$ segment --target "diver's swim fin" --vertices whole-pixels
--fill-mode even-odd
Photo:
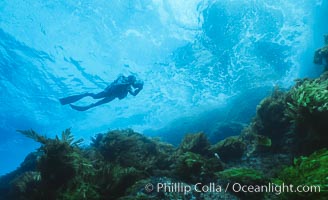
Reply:
[[[93,106],[77,106],[70,104],[69,104],[72,109],[79,111],[85,111],[92,107]]]
[[[88,93],[84,93],[86,94],[75,95],[59,99],[59,100],[62,105],[64,105],[68,104],[73,103],[87,96],[89,96],[89,94]]]

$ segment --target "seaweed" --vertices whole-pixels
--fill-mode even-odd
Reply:
[[[218,154],[223,161],[229,161],[233,160],[240,159],[244,153],[246,149],[246,145],[243,140],[239,137],[235,136],[231,136],[219,142],[211,147],[211,152],[212,150],[213,154],[218,153]]]
[[[82,144],[83,140],[82,138],[78,139],[79,140],[74,141],[74,137],[71,132],[70,129],[66,129],[66,130],[62,132],[61,138],[61,141],[70,145],[70,146],[74,146],[77,147]],[[56,135],[56,140],[59,141],[60,141],[60,140]]]
[[[42,144],[46,144],[47,143],[49,139],[45,136],[43,136],[37,133],[33,130],[32,129],[30,130],[16,130],[21,133],[27,137],[28,137]]]
[[[316,186],[316,192],[290,192],[282,193],[281,196],[282,199],[314,199],[323,200],[327,198],[328,192],[328,157],[328,149],[322,149],[315,152],[308,157],[302,156],[294,159],[294,165],[285,167],[274,181],[280,186],[283,182],[286,186],[291,184],[295,186],[303,185],[308,186]],[[319,190],[319,186],[320,188],[320,193]]]
[[[38,175],[38,181],[33,190],[36,191],[29,199],[74,199],[95,199],[87,194],[95,193],[94,187],[90,177],[94,176],[94,170],[90,161],[86,158],[84,156],[80,147],[83,139],[75,140],[69,128],[62,132],[60,140],[57,135],[54,140],[41,135],[32,130],[20,131],[19,132],[36,141],[42,144],[38,151],[41,153],[37,161],[37,165],[36,172],[30,171],[26,172],[15,181],[17,186],[22,191],[13,197],[19,199],[25,196],[25,182],[33,182],[33,179],[29,175],[37,173]]]
[[[227,181],[229,181],[232,183],[236,182],[238,183],[250,185],[253,184],[253,185],[257,184],[261,184],[265,183],[265,179],[266,180],[263,173],[253,169],[249,168],[245,168],[241,167],[243,168],[233,168],[227,169],[223,171],[217,173],[217,175]]]
[[[170,162],[171,157],[175,149],[172,145],[161,143],[152,139],[146,137],[129,129],[127,130],[123,130],[109,131],[108,133],[101,135],[98,134],[91,145],[101,154],[106,161],[118,164],[124,167],[133,167],[139,170],[145,171],[150,174],[154,174],[157,170],[165,170],[169,169]]]
[[[177,176],[184,180],[188,182],[195,182],[199,181],[204,168],[203,167],[205,160],[201,155],[191,152],[187,152],[178,156],[176,165],[175,169],[176,173]]]
[[[200,154],[205,155],[209,154],[210,143],[208,140],[207,136],[203,133],[202,132],[200,133],[190,134],[186,134],[183,139],[179,147],[179,150],[182,152],[191,152]]]
[[[327,112],[328,110],[328,79],[323,81],[317,79],[315,80],[306,80],[300,85],[293,88],[290,93],[290,101],[287,102],[288,108],[286,112],[286,116],[292,120],[290,121],[297,123],[301,123],[309,119],[313,115],[320,113]]]
[[[28,196],[36,198],[38,197],[37,191],[36,187],[37,189],[40,185],[41,179],[41,175],[39,172],[35,171],[29,171],[24,173],[12,181],[11,180],[12,190],[10,196],[13,198],[20,198],[23,196]]]
[[[294,141],[295,145],[294,152],[298,155],[306,154],[307,155],[318,149],[322,148],[327,147],[328,141],[328,136],[327,134],[328,128],[326,124],[328,119],[328,80],[327,73],[324,73],[322,76],[314,80],[305,79],[299,82],[295,87],[290,90],[287,100],[288,109],[287,107],[285,115],[292,121],[293,125],[291,132],[294,134]]]
[[[270,148],[266,149],[276,152],[282,151],[285,149],[281,148],[284,144],[285,140],[285,134],[290,127],[290,122],[286,118],[284,114],[287,106],[286,99],[287,93],[282,91],[277,87],[276,87],[270,96],[261,101],[261,102],[257,107],[257,114],[250,126],[251,132],[254,136],[256,145],[259,144],[263,144],[263,139],[267,138],[271,140]]]
[[[83,139],[82,138],[75,141],[74,142],[74,137],[72,134],[70,129],[66,129],[66,130],[62,132],[61,136],[61,140],[56,134],[56,141],[64,143],[66,143],[71,146],[80,146],[83,141]],[[30,138],[44,145],[51,141],[52,140],[48,138],[39,134],[33,130],[32,129],[30,130],[17,130],[17,131]]]
[[[263,99],[257,107],[256,117],[254,121],[256,129],[256,133],[260,135],[268,136],[272,139],[277,140],[277,138],[281,136],[288,126],[289,125],[286,120],[284,114],[286,107],[286,92],[281,91],[277,86],[271,94],[272,95],[264,99]]]
[[[223,180],[225,187],[229,186],[228,189],[235,194],[243,199],[263,199],[264,195],[264,193],[258,192],[234,192],[233,188],[235,184],[239,184],[244,186],[246,185],[250,185],[255,187],[259,185],[263,185],[267,183],[268,178],[264,176],[264,174],[260,171],[249,168],[243,167],[239,167],[241,168],[233,168],[227,169],[221,172],[218,172],[217,175],[219,179]]]

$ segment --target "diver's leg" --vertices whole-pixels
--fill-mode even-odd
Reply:
[[[91,104],[87,106],[77,106],[70,104],[71,108],[79,111],[84,111],[97,106],[107,103],[115,99],[115,97],[107,97],[93,104]]]
[[[90,105],[94,105],[92,107],[98,106],[109,102],[115,99],[115,97],[113,97],[109,96],[111,97],[106,97],[103,99],[93,104]]]
[[[87,106],[78,106],[71,104],[69,104],[72,109],[79,111],[84,111],[89,109],[94,106],[91,105],[93,104],[91,104]]]
[[[63,105],[64,105],[68,104],[73,103],[87,96],[91,96],[93,94],[91,93],[83,93],[85,94],[75,95],[59,99],[60,103]]]
[[[90,93],[90,95],[88,96],[90,96],[94,99],[96,99],[105,98],[108,94],[104,91],[101,92],[96,94]]]

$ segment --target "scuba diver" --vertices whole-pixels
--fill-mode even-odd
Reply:
[[[59,99],[59,100],[62,105],[71,104],[70,105],[72,109],[79,111],[84,111],[89,109],[109,102],[117,98],[121,100],[121,99],[125,98],[128,94],[129,93],[134,96],[136,96],[143,88],[143,81],[139,80],[137,80],[135,76],[131,75],[127,77],[121,75],[106,88],[101,92],[94,94],[96,93],[87,93],[76,95],[71,96]],[[97,102],[86,106],[79,106],[73,105],[70,103],[73,103],[87,96],[89,96],[93,98],[94,99],[102,99]]]

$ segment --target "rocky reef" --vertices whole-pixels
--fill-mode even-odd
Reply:
[[[324,35],[324,38],[325,46],[323,46],[323,47],[316,50],[314,56],[313,62],[316,64],[321,65],[325,64],[325,70],[327,70],[328,68],[328,35]]]
[[[159,139],[147,137],[130,129],[122,130],[113,130],[106,133],[100,133],[94,136],[90,145],[82,146],[82,140],[75,140],[69,128],[63,131],[59,137],[51,138],[41,135],[32,130],[19,131],[24,135],[40,143],[41,147],[35,152],[30,153],[18,169],[0,178],[0,200],[106,200],[191,199],[323,199],[327,199],[328,193],[328,125],[328,72],[326,71],[319,78],[297,80],[295,85],[288,90],[274,89],[271,95],[261,101],[256,110],[256,115],[249,125],[245,127],[239,135],[228,137],[215,144],[210,144],[207,133],[198,133],[186,134],[180,144],[176,146],[163,142]],[[324,48],[315,53],[315,62],[322,65],[322,59],[327,59]],[[297,190],[300,185],[304,192]]]

